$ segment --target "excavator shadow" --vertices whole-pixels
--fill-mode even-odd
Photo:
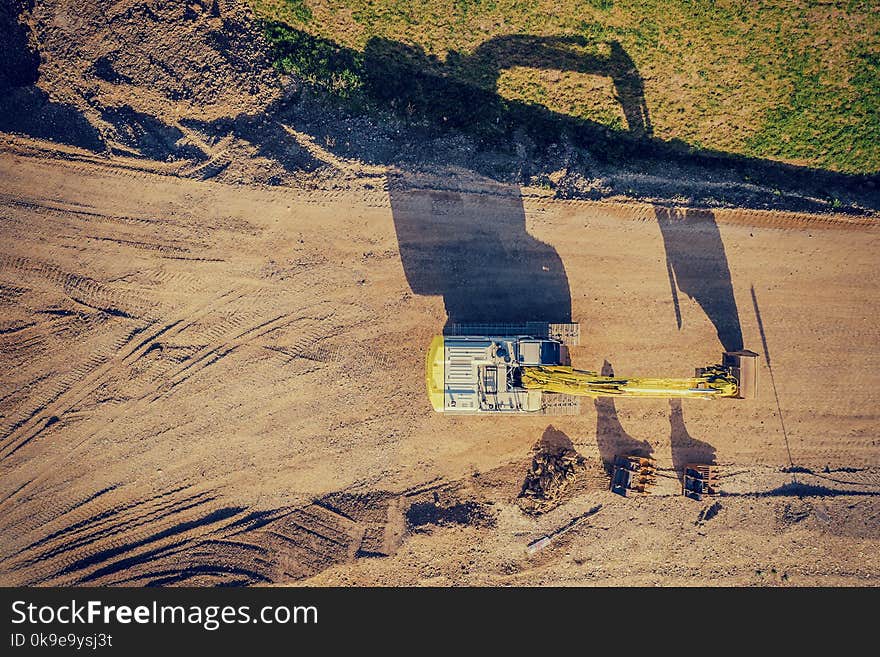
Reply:
[[[675,315],[678,328],[682,330],[682,317],[678,294],[679,290],[694,300],[702,309],[715,328],[719,339],[725,351],[739,351],[743,349],[743,336],[725,248],[713,213],[708,210],[686,209],[674,209],[657,206],[654,211],[663,240]]]
[[[377,164],[408,167],[413,163],[426,163],[431,170],[466,168],[496,180],[517,181],[528,184],[537,176],[547,180],[547,171],[579,171],[570,181],[567,174],[552,185],[562,194],[577,190],[576,176],[603,177],[605,190],[591,190],[594,198],[624,193],[644,198],[686,198],[689,205],[716,203],[717,185],[702,189],[694,180],[726,182],[738,206],[806,211],[831,210],[831,199],[837,199],[835,210],[861,214],[879,205],[874,176],[852,175],[699,148],[676,139],[666,140],[655,137],[646,99],[644,81],[633,58],[617,40],[592,40],[576,34],[548,35],[511,34],[490,38],[468,53],[450,50],[443,59],[417,45],[375,36],[360,51],[277,22],[263,25],[276,60],[320,95],[301,94],[294,103],[267,109],[270,114],[286,114],[302,126],[302,114],[294,117],[290,110],[314,111],[318,98],[332,101],[306,130],[331,136],[337,154]],[[611,81],[613,99],[621,108],[612,125],[559,112],[541,104],[508,98],[500,93],[499,83],[505,70],[518,67],[598,76]],[[363,116],[392,118],[373,122],[368,143],[352,137],[352,120]],[[614,173],[632,173],[622,178],[627,188],[617,187]],[[662,171],[664,176],[638,175]]]
[[[390,181],[390,199],[401,258],[408,283],[415,294],[443,296],[449,323],[514,323],[535,321],[564,323],[571,321],[571,294],[567,275],[561,259],[553,247],[527,233],[524,209],[518,188],[514,186],[499,186],[484,194],[421,190],[412,186],[401,176]]]
[[[599,397],[594,400],[597,417],[596,438],[600,457],[609,476],[613,471],[615,460],[618,455],[633,456],[647,458],[652,457],[653,447],[649,442],[637,440],[625,431],[618,416],[614,400],[610,397]],[[605,360],[601,372],[602,376],[614,376],[613,366]]]
[[[681,399],[669,399],[670,413],[669,417],[670,425],[670,442],[673,468],[679,480],[683,475],[686,465],[693,463],[708,464],[715,464],[716,452],[715,447],[708,443],[694,438],[690,435],[685,424]]]

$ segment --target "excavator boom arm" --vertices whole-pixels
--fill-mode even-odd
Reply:
[[[547,392],[596,397],[603,396],[652,397],[670,398],[675,397],[709,399],[723,397],[736,397],[738,393],[737,381],[725,367],[711,366],[700,370],[700,376],[689,378],[624,378],[604,376],[588,371],[576,370],[568,366],[555,366],[522,367],[522,384],[524,388],[541,390]]]

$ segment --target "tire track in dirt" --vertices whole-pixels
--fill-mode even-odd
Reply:
[[[166,525],[192,509],[199,513],[217,497],[211,492],[191,490],[191,485],[184,485],[149,497],[132,499],[125,495],[125,490],[114,488],[115,494],[91,504],[74,507],[72,513],[56,516],[54,525],[36,528],[22,537],[23,542],[30,540],[30,547],[24,550],[41,548],[36,554],[16,555],[6,561],[5,568],[12,572],[26,570],[28,577],[40,580],[53,576],[79,562],[84,562],[100,552],[111,551],[125,544],[140,541],[154,533],[154,527]]]
[[[127,358],[131,357],[134,352],[122,357],[118,356],[123,347],[140,333],[149,329],[154,324],[146,324],[133,329],[124,336],[116,340],[107,353],[92,354],[85,362],[78,365],[67,375],[53,384],[49,391],[45,391],[33,403],[33,408],[25,419],[17,421],[6,431],[0,440],[0,461],[6,460],[43,431],[60,420],[64,414],[85,398],[90,393],[113,371]],[[172,327],[168,325],[159,329],[155,335],[160,335]]]
[[[752,209],[728,208],[704,208],[632,203],[620,203],[566,199],[534,199],[524,196],[527,216],[553,214],[561,208],[580,211],[579,218],[600,215],[628,221],[656,223],[656,208],[705,212],[712,215],[717,223],[724,224],[786,230],[820,229],[825,228],[839,230],[872,231],[880,229],[880,223],[876,217],[835,214],[826,215]]]
[[[203,277],[184,270],[153,265],[148,267],[141,267],[136,271],[121,277],[117,282],[124,283],[131,283],[157,296],[163,296],[166,290],[174,290],[175,297],[180,298],[191,297],[199,293],[205,293],[209,287],[209,283]]]
[[[133,327],[121,336],[111,341],[109,346],[99,348],[62,374],[53,373],[45,386],[39,386],[35,392],[26,396],[18,413],[12,415],[4,422],[0,436],[0,450],[4,445],[4,441],[14,441],[14,433],[39,416],[45,421],[44,429],[58,421],[61,417],[50,408],[70,390],[75,390],[79,384],[108,361],[119,349],[147,327],[143,325]]]
[[[13,305],[24,295],[32,290],[29,288],[7,283],[0,283],[0,305]]]
[[[209,574],[228,584],[231,578],[242,578],[241,584],[300,579],[314,575],[332,565],[367,556],[379,556],[395,549],[402,537],[402,526],[391,520],[392,506],[395,517],[403,512],[392,502],[400,497],[389,493],[352,495],[337,492],[301,506],[255,511],[223,503],[213,490],[185,485],[142,499],[126,499],[126,487],[111,486],[80,499],[50,521],[27,532],[9,557],[0,560],[8,579],[17,585],[65,585],[175,582]]]
[[[191,377],[228,355],[240,347],[260,337],[285,326],[293,321],[289,314],[283,314],[251,327],[228,340],[218,340],[218,334],[222,334],[228,327],[223,330],[215,327],[209,334],[213,340],[211,344],[204,347],[187,359],[186,363],[175,372],[166,377],[166,381],[150,398],[151,402],[168,395],[174,388],[183,383]],[[240,328],[240,322],[232,322],[235,329]]]
[[[136,532],[85,550],[75,559],[65,558],[52,575],[53,579],[64,579],[78,585],[96,581],[109,574],[125,570],[140,562],[147,561],[155,555],[185,544],[201,534],[207,528],[235,517],[244,510],[240,507],[231,507],[209,504],[207,508],[199,507],[199,514],[184,514],[197,506],[188,506],[160,519],[145,518],[142,524],[150,523],[149,529]]]
[[[217,302],[235,303],[238,299],[255,297],[254,290],[245,291],[240,288],[221,293],[215,300],[151,332],[136,345],[123,349],[131,340],[131,336],[117,345],[113,357],[106,360],[85,375],[78,371],[75,385],[63,387],[55,399],[41,405],[30,417],[7,436],[0,452],[0,457],[6,459],[48,427],[58,421],[63,415],[107,380],[138,361],[157,345],[159,338],[192,342],[188,334],[196,330],[197,340],[208,338],[208,344],[199,348],[182,360],[170,374],[166,373],[153,389],[127,405],[126,410],[130,413],[137,413],[138,409],[170,394],[171,390],[202,370],[238,348],[272,332],[281,329],[297,319],[293,314],[283,314],[243,328],[255,313],[228,312],[201,333],[199,322],[219,314]],[[57,462],[46,466],[28,483],[28,487],[38,485],[57,468]],[[99,432],[80,441],[69,453],[83,449],[87,443],[93,443],[102,436]],[[156,328],[154,324],[139,329],[140,333]],[[10,499],[0,504],[0,509],[14,500]],[[169,363],[168,369],[174,368],[176,363]],[[68,458],[64,455],[55,458]]]
[[[0,134],[0,153],[12,156],[56,160],[74,167],[81,164],[86,172],[89,164],[99,168],[107,168],[107,157],[75,146],[50,141],[9,134]],[[176,175],[181,168],[187,165],[188,161],[169,163],[142,158],[128,157],[116,155],[112,160],[112,168],[153,173],[159,175]]]
[[[195,497],[167,501],[165,505],[141,511],[136,517],[129,519],[112,517],[120,511],[114,509],[71,526],[70,530],[60,530],[61,543],[53,547],[45,548],[26,560],[16,564],[11,570],[28,569],[31,574],[58,576],[78,570],[73,566],[101,562],[95,555],[110,554],[114,556],[123,552],[123,546],[149,543],[147,539],[155,533],[153,529],[160,528],[170,519],[188,518],[187,512],[197,510],[201,514],[203,505],[209,505],[214,497]],[[139,506],[140,502],[125,506],[122,512]],[[101,523],[91,527],[93,521]],[[107,518],[107,523],[99,522]]]
[[[366,188],[360,185],[338,189],[295,188],[295,194],[275,186],[260,184],[250,184],[248,190],[256,190],[279,203],[326,207],[351,200],[353,192],[364,207],[377,208],[390,208],[387,193],[384,189]],[[172,170],[159,171],[124,164],[115,158],[112,163],[91,161],[81,158],[69,159],[50,157],[39,161],[45,163],[48,158],[55,165],[64,167],[73,173],[93,178],[97,176],[155,183],[171,179],[181,183],[218,185],[229,188],[229,185],[209,180],[192,179],[179,169],[191,163],[185,162]]]
[[[26,210],[41,217],[55,217],[65,221],[65,215],[73,215],[87,220],[108,221],[139,226],[154,229],[158,226],[174,225],[172,221],[161,217],[141,217],[129,215],[120,215],[99,210],[91,206],[84,206],[74,202],[51,199],[20,198],[7,193],[0,193],[0,206]]]
[[[187,260],[197,262],[223,262],[221,258],[210,257],[211,243],[203,237],[192,234],[187,223],[103,213],[94,208],[88,211],[80,209],[74,203],[68,210],[63,203],[10,202],[5,205],[26,211],[8,214],[2,230],[20,240],[25,235],[29,243],[44,250],[46,244],[57,243],[63,246],[73,245],[82,249],[82,244],[91,242],[112,244],[126,250],[130,249],[136,258],[152,264],[158,258],[170,260]]]
[[[63,545],[58,550],[63,556],[49,564],[41,564],[37,570],[28,571],[28,578],[38,577],[42,581],[57,581],[82,584],[95,582],[107,583],[107,578],[123,572],[128,576],[141,565],[150,567],[159,558],[178,553],[185,548],[188,555],[202,542],[223,536],[249,515],[244,508],[221,504],[213,492],[206,490],[192,497],[192,501],[169,500],[171,511],[159,518],[153,517],[153,512],[140,514],[127,526],[114,526],[110,540],[99,537],[87,541],[75,554],[68,554]],[[224,570],[235,565],[223,564]]]
[[[806,228],[826,228],[860,230],[877,230],[878,224],[877,217],[836,214],[823,215],[754,209],[706,208],[721,223],[760,227],[799,230]],[[309,189],[296,189],[296,196],[272,186],[255,184],[248,187],[277,198],[279,202],[325,206],[343,201],[350,201],[353,196],[366,208],[390,208],[388,188],[402,183],[400,175],[392,172],[381,190],[366,189],[360,184],[337,190]],[[526,214],[553,212],[563,208],[591,213],[600,213],[632,221],[655,221],[655,205],[624,200],[617,202],[559,198],[531,194],[525,189],[522,197],[526,204]],[[181,173],[188,163],[159,169],[146,167],[143,161],[116,158],[111,162],[69,158],[70,153],[60,157],[55,152],[54,144],[47,144],[47,151],[54,163],[91,176],[97,173],[116,177],[155,180],[170,177],[185,180]],[[473,198],[491,199],[510,196],[508,188],[494,183],[471,187],[464,183],[453,186],[444,183],[443,179],[431,177],[421,180],[406,176],[407,189],[413,191],[450,192]],[[28,145],[8,136],[0,142],[0,152],[19,153],[23,156],[28,156]],[[367,178],[374,174],[370,165],[362,165],[358,170],[362,169]],[[405,206],[407,198],[403,197],[399,201]],[[348,163],[345,168],[349,170],[354,164]],[[133,163],[142,168],[129,168]],[[691,206],[690,210],[702,210]]]
[[[156,319],[150,315],[154,308],[153,304],[146,303],[135,294],[117,290],[102,284],[90,277],[68,272],[57,266],[46,262],[23,256],[13,256],[0,253],[0,270],[14,271],[18,277],[29,274],[40,278],[56,286],[63,291],[66,296],[75,302],[91,309],[103,312],[113,316],[129,319]]]
[[[6,459],[43,430],[52,424],[76,403],[92,391],[116,368],[132,357],[132,353],[119,358],[119,350],[130,340],[131,336],[117,341],[108,352],[95,353],[64,377],[55,380],[49,390],[43,392],[23,415],[5,425],[0,446],[0,459]],[[80,303],[114,316],[133,318],[118,307],[132,307],[132,294],[119,294],[91,278],[69,273],[56,266],[25,257],[0,254],[0,271],[13,271],[33,273],[62,288],[69,297]],[[188,317],[190,324],[198,318],[207,315],[211,310],[210,303],[202,312]],[[147,329],[147,325],[135,328],[134,333]],[[222,325],[215,329],[218,333],[223,331]],[[167,325],[159,335],[172,327]],[[239,324],[244,319],[236,317]],[[145,349],[145,342],[139,348]],[[98,308],[99,303],[105,306]]]

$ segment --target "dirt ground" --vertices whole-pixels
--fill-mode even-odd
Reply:
[[[723,583],[876,584],[878,538],[877,337],[877,231],[870,219],[716,211],[713,222],[687,226],[694,239],[715,225],[723,239],[745,344],[763,353],[762,328],[774,376],[763,359],[758,400],[671,404],[663,400],[598,400],[571,417],[452,418],[432,413],[423,390],[423,350],[447,319],[442,296],[413,294],[403,268],[387,190],[362,188],[330,193],[202,182],[51,154],[32,142],[9,138],[0,161],[2,221],[2,580],[5,584],[291,583],[354,584]],[[695,300],[680,294],[678,327],[664,256],[664,239],[652,207],[523,198],[528,233],[558,251],[571,289],[572,317],[583,326],[583,346],[572,349],[574,366],[597,369],[608,360],[617,372],[682,374],[719,358],[718,331]],[[559,507],[535,520],[516,505],[535,445],[546,431],[562,432],[593,466]],[[609,493],[601,462],[638,444],[647,444],[667,481],[651,497],[622,499]],[[410,179],[409,202],[439,222],[484,220],[510,201],[487,190],[444,193],[417,189]],[[723,495],[714,518],[698,520],[707,506],[679,496],[674,468],[708,451],[721,463]],[[525,545],[600,502],[602,511],[537,554],[527,555]]]
[[[880,446],[877,390],[880,385],[877,196],[873,181],[761,164],[792,184],[782,190],[680,163],[586,178],[579,159],[561,151],[540,165],[560,172],[555,189],[499,174],[504,158],[477,153],[453,135],[437,141],[431,157],[410,150],[406,134],[389,154],[390,123],[378,137],[352,119],[336,124],[333,139],[307,97],[277,108],[296,85],[279,86],[260,54],[247,12],[235,2],[189,3],[186,16],[164,2],[85,3],[74,13],[65,2],[25,3],[11,69],[25,74],[3,78],[0,154],[0,585],[193,584],[490,585],[877,585],[880,581]],[[625,374],[677,376],[718,361],[722,350],[748,347],[761,354],[759,396],[753,401],[586,400],[575,417],[449,418],[432,412],[424,390],[424,349],[447,322],[481,315],[581,322],[581,346],[571,350],[573,366]],[[519,501],[538,446],[551,443],[579,456],[578,467],[546,514],[525,514]],[[658,483],[652,495],[623,498],[609,493],[606,467],[616,453],[648,452],[658,463]],[[723,496],[699,502],[682,498],[677,477],[687,462],[716,460]],[[809,182],[831,186],[845,205],[835,214]],[[694,208],[720,189],[731,207]],[[547,547],[529,553],[528,544],[554,534]],[[457,142],[468,159],[444,161]],[[631,186],[646,193],[623,199],[617,190]],[[588,512],[569,532],[553,532]]]

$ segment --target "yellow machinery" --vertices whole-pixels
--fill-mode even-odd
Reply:
[[[679,397],[709,399],[719,397],[738,397],[738,382],[729,369],[718,365],[700,369],[697,376],[690,378],[623,378],[598,375],[593,372],[576,370],[566,366],[542,366],[522,368],[521,381],[524,389],[537,389],[545,392],[595,397],[603,396],[654,397],[668,398]]]
[[[504,413],[578,414],[580,398],[608,396],[714,399],[719,398],[751,399],[755,397],[757,382],[757,354],[750,351],[724,352],[721,364],[697,369],[691,378],[659,378],[603,376],[594,372],[577,370],[563,363],[565,347],[578,344],[579,329],[577,324],[555,324],[529,323],[521,325],[457,325],[445,335],[435,337],[429,348],[426,361],[426,387],[431,404],[436,412],[461,414]]]

